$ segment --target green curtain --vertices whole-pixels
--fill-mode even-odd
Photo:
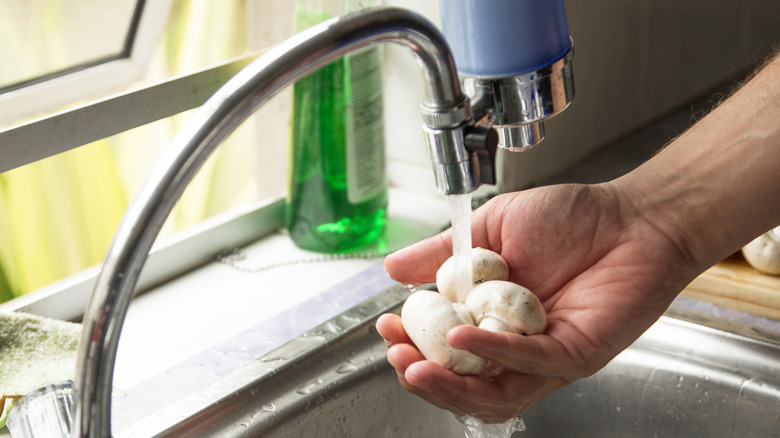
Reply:
[[[0,175],[0,302],[44,286],[75,272],[101,262],[128,202],[134,195],[160,155],[192,114],[185,113],[10,171]],[[245,10],[244,0],[217,1],[207,0],[175,0],[168,27],[151,64],[147,81],[191,71],[245,53],[247,49]],[[204,167],[175,209],[164,230],[170,232],[183,228],[252,198],[254,194],[253,171],[253,126],[245,123],[215,154]],[[52,8],[62,7],[62,0],[46,0]],[[55,28],[48,13],[47,26]],[[15,44],[25,44],[19,38]]]

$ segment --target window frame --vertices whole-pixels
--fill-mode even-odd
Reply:
[[[21,87],[14,86],[0,93],[0,126],[9,126],[23,120],[38,116],[81,101],[95,99],[125,88],[144,74],[167,23],[173,0],[158,0],[152,1],[138,0],[128,33],[123,52],[92,65],[78,66],[61,73],[34,80]]]
[[[115,135],[157,120],[172,116],[181,112],[201,106],[221,86],[257,57],[257,54],[249,54],[193,73],[174,77],[153,84],[95,101],[21,124],[0,131],[0,173]]]

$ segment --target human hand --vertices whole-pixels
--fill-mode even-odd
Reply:
[[[496,197],[472,215],[472,244],[498,252],[509,263],[510,280],[530,289],[541,299],[547,313],[548,326],[544,334],[525,336],[512,333],[494,333],[471,326],[458,326],[448,333],[447,340],[454,347],[464,349],[503,365],[505,371],[489,380],[474,376],[460,376],[424,358],[406,334],[398,315],[384,315],[377,321],[377,329],[389,345],[388,358],[404,387],[431,403],[460,415],[467,414],[489,422],[502,422],[519,415],[547,395],[574,380],[595,373],[642,334],[665,310],[679,291],[697,274],[699,269],[684,250],[633,207],[633,202],[610,185],[566,185],[541,188]],[[389,275],[403,284],[420,284],[434,281],[436,270],[451,254],[451,237],[448,231],[388,256],[384,264]]]

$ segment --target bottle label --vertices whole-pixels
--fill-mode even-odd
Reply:
[[[384,130],[381,65],[379,48],[369,48],[347,56],[347,80],[346,137],[347,172],[347,195],[350,203],[357,204],[381,193],[386,187],[384,141]]]

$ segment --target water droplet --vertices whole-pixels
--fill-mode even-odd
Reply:
[[[337,324],[341,330],[361,323],[363,318],[353,316],[346,314],[341,314],[335,318],[335,324]]]
[[[318,379],[315,380],[307,384],[303,385],[296,390],[297,393],[301,395],[309,395],[315,387],[321,384],[322,384],[322,380],[318,378]]]
[[[406,284],[405,287],[409,292],[415,292],[419,289],[419,285],[412,284],[410,283],[411,284]]]
[[[357,366],[348,363],[340,366],[336,369],[336,373],[343,374],[345,374],[356,371],[358,370]]]
[[[275,404],[271,403],[272,404],[267,404],[263,406],[262,406],[261,410],[264,412],[273,412],[277,409],[276,408]]]
[[[336,334],[340,333],[343,329],[335,322],[333,321],[329,321],[325,323],[320,327],[320,330],[326,334]]]

